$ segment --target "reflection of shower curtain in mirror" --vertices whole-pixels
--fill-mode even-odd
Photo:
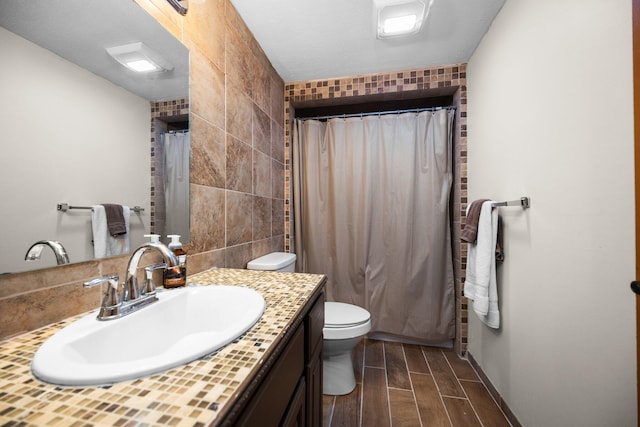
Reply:
[[[164,153],[165,179],[164,186],[166,214],[165,231],[168,234],[178,234],[184,236],[188,235],[189,225],[189,161],[190,157],[189,140],[189,132],[179,132],[175,133],[163,133]]]

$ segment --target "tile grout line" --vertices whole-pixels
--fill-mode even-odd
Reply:
[[[500,404],[496,400],[493,394],[489,390],[489,389],[483,380],[481,375],[478,372],[473,365],[467,358],[462,359],[467,362],[478,378],[479,380],[473,382],[480,382],[483,386],[492,400],[496,405],[498,409],[510,426],[514,426],[513,425],[510,420],[506,415]],[[471,381],[470,379],[466,381]]]
[[[332,421],[333,421],[333,417],[336,405],[336,398],[334,395],[332,398],[331,411],[330,411],[328,423],[326,425],[329,427],[331,427]]]
[[[465,397],[464,399],[468,402],[481,426],[484,427],[484,424],[478,412],[466,393],[466,391],[462,385],[461,381],[446,355],[442,351],[442,354],[446,362],[453,373],[457,382]],[[454,352],[454,356],[457,357],[457,356]]]
[[[451,426],[453,426],[453,421],[452,423],[451,417],[445,403],[444,402],[443,396],[440,390],[440,388],[433,373],[433,370],[428,361],[428,359],[424,351],[423,346],[421,346],[421,351],[424,359],[428,366],[432,376],[434,384],[436,387],[440,400],[448,419]]]
[[[368,344],[368,340],[366,337],[363,339],[362,346],[361,369],[360,370],[361,375],[360,380],[361,378],[360,394],[359,398],[360,404],[359,411],[358,426],[362,427],[363,412],[364,400],[364,375],[365,367],[366,355]]]
[[[458,378],[458,375],[449,361],[449,359],[445,353],[441,349],[442,356],[453,373],[453,375],[456,379],[457,383],[465,397],[464,398],[469,404],[478,421],[482,427],[484,427],[484,424],[480,418],[480,416],[476,410],[476,408],[471,401],[468,396],[466,391],[460,382],[460,378]],[[463,398],[458,398],[461,399]]]
[[[387,368],[386,359],[386,343],[385,341],[381,341],[383,345],[383,364],[385,376],[386,388],[387,400],[388,418],[390,427],[393,427],[392,421],[391,410],[391,404],[389,390],[388,372]]]
[[[411,391],[413,396],[414,402],[420,425],[420,427],[424,427],[422,422],[422,418],[420,414],[417,398],[415,394],[415,390],[414,388],[410,370],[407,362],[404,345],[403,343],[401,346],[404,358],[405,358],[405,364],[411,387]]]

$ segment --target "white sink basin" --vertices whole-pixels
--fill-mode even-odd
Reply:
[[[158,293],[159,301],[117,320],[97,321],[95,311],[69,325],[48,339],[37,351],[32,361],[32,372],[39,379],[49,383],[66,386],[101,386],[139,378],[190,362],[215,351],[229,343],[250,329],[261,317],[265,308],[265,301],[259,293],[251,289],[237,286],[194,286]]]

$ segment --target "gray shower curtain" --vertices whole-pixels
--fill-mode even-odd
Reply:
[[[442,110],[414,113],[377,115],[352,118],[336,118],[323,122],[315,120],[296,120],[294,124],[293,153],[294,248],[298,256],[298,271],[327,274],[327,300],[356,304],[371,311],[373,332],[429,343],[441,343],[452,339],[455,333],[454,292],[449,213],[449,198],[452,182],[451,154],[453,110]]]

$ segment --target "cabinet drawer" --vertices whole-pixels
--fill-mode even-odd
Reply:
[[[300,326],[283,352],[243,411],[237,426],[278,426],[283,417],[304,370],[304,328]]]
[[[324,309],[325,293],[321,293],[311,309],[306,319],[306,326],[307,332],[306,347],[307,361],[316,353],[318,346],[322,344],[324,321]]]

